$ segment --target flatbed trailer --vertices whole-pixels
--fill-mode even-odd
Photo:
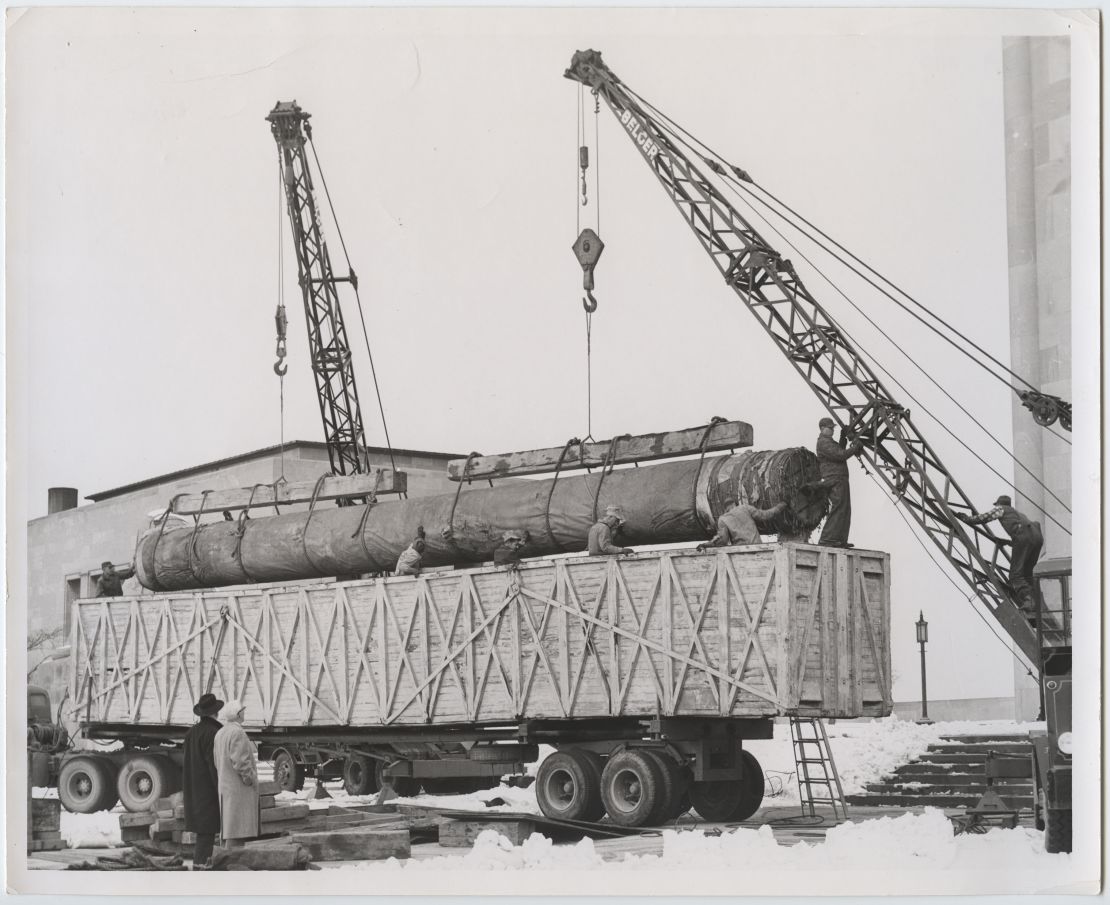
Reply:
[[[523,772],[544,743],[559,749],[542,763],[536,782],[540,805],[549,816],[613,820],[633,826],[660,821],[689,801],[705,816],[724,820],[757,809],[763,793],[762,773],[742,741],[770,737],[775,716],[879,717],[891,714],[889,556],[883,552],[783,543],[693,551],[659,551],[612,557],[577,556],[369,580],[294,582],[78,601],[72,627],[70,696],[83,736],[124,743],[116,752],[72,756],[62,800],[88,811],[113,804],[112,785],[135,810],[179,783],[180,739],[193,722],[192,705],[206,691],[245,703],[245,726],[288,789],[310,776],[342,776],[350,792],[370,793],[386,783],[402,794],[471,790]],[[75,802],[72,791],[90,784],[101,790]]]

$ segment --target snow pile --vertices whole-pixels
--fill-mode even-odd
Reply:
[[[107,848],[117,845],[122,845],[119,821],[119,815],[124,812],[122,808],[112,811],[102,811],[89,814],[74,814],[62,808],[60,818],[60,829],[62,837],[71,848]]]
[[[533,787],[522,789],[503,784],[495,788],[462,795],[444,795],[436,796],[423,794],[409,798],[390,799],[394,801],[446,809],[541,814]],[[505,803],[491,806],[487,803],[495,799],[500,799]],[[374,800],[374,796],[369,796],[367,800]]]
[[[588,838],[571,845],[556,845],[548,838],[539,834],[532,835],[519,846],[514,846],[508,839],[492,829],[481,831],[470,850],[464,855],[402,861],[393,858],[380,862],[360,862],[356,869],[367,870],[393,869],[420,870],[479,870],[498,871],[521,870],[555,870],[599,868],[606,865]]]

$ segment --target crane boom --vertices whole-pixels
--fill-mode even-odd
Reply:
[[[975,512],[974,506],[911,419],[910,412],[893,398],[868,362],[805,287],[792,265],[767,243],[750,222],[743,217],[602,60],[599,51],[577,51],[565,76],[592,89],[615,115],[719,271],[846,434],[864,443],[863,456],[895,498],[912,516],[1013,641],[1031,668],[1039,669],[1040,645],[1001,570],[1009,565],[1008,543],[985,526],[966,526],[955,516]],[[720,164],[703,160],[708,168],[720,173]],[[750,181],[743,171],[733,170],[739,179]]]
[[[293,102],[278,102],[267,118],[278,147],[279,159],[296,253],[299,279],[307,325],[312,366],[332,472],[339,475],[368,473],[365,457],[366,442],[351,356],[337,290],[338,282],[356,282],[353,272],[347,277],[335,277],[321,228],[312,181],[305,152],[306,139],[311,139],[310,115]]]

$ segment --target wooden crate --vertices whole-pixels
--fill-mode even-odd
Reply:
[[[891,712],[889,558],[886,553],[798,544],[763,544],[704,552],[666,551],[623,557],[582,557],[526,562],[519,572],[491,567],[347,583],[311,582],[80,601],[74,622],[71,693],[85,720],[146,725],[191,725],[193,704],[202,689],[246,702],[246,726],[374,727],[497,722],[525,718],[579,718],[653,715],[763,717],[800,713],[831,717],[886,716]]]

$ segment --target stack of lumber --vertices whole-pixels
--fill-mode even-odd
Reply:
[[[31,807],[31,831],[28,841],[28,852],[54,851],[66,848],[68,844],[61,838],[60,827],[60,801],[56,799],[32,799],[30,803]]]
[[[276,833],[309,816],[309,804],[302,802],[279,803],[275,798],[281,789],[276,781],[263,781],[259,783],[260,805],[260,827],[262,835]]]

